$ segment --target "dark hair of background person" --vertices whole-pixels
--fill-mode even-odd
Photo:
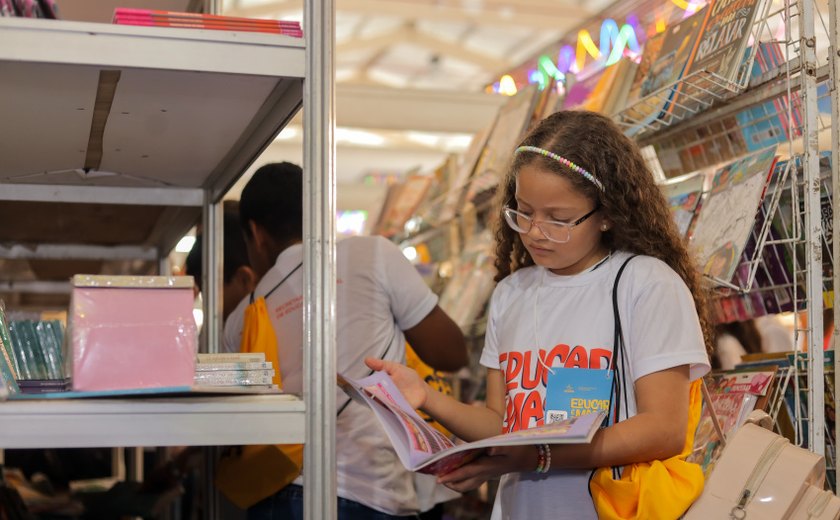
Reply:
[[[260,226],[277,242],[298,241],[302,240],[303,213],[302,191],[303,173],[301,168],[293,163],[282,162],[267,164],[259,168],[243,190],[240,198],[239,211],[241,225],[247,237],[252,238],[249,222],[253,221]]]
[[[762,352],[762,341],[760,333],[753,319],[741,321],[719,324],[715,327],[716,337],[723,334],[729,334],[740,342],[747,354],[758,353]],[[712,356],[713,368],[719,368],[720,366],[716,356]]]
[[[226,207],[223,216],[223,283],[229,283],[236,272],[241,266],[250,266],[239,217],[235,207],[231,210]],[[195,243],[186,258],[185,265],[186,274],[194,276],[194,282],[200,289],[202,280],[202,237],[198,234]]]

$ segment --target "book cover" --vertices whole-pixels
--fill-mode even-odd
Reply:
[[[5,312],[2,301],[0,301],[0,400],[5,400],[11,395],[17,394],[19,390],[16,380],[16,370],[10,352],[12,351],[11,342],[6,323]]]
[[[698,172],[687,176],[669,181],[659,185],[668,202],[672,215],[681,235],[686,238],[691,225],[697,214],[703,191],[704,176]]]
[[[423,200],[431,186],[434,178],[424,175],[410,175],[402,182],[391,187],[394,193],[389,193],[374,232],[387,237],[392,237],[403,232],[405,223],[409,220]]]
[[[711,404],[714,408],[720,422],[722,430],[727,439],[745,420],[755,408],[761,397],[762,405],[766,405],[768,390],[774,377],[774,371],[736,373],[726,372],[712,374],[708,379],[709,390],[711,395]],[[696,431],[693,451],[686,461],[700,464],[706,474],[710,474],[722,449],[722,444],[714,428],[709,410],[706,402]]]
[[[730,163],[718,170],[715,175],[711,190],[698,217],[693,236],[694,243],[703,272],[707,276],[726,282],[732,279],[755,222],[757,212],[762,200],[768,178],[776,161],[775,146]]]
[[[641,58],[638,66],[635,72],[627,97],[627,103],[631,105],[652,91],[647,80],[654,62],[657,58],[664,42],[665,35],[664,32],[651,36],[644,45]]]
[[[472,182],[467,192],[467,201],[473,201],[479,193],[495,187],[506,175],[512,158],[514,149],[519,143],[529,127],[539,93],[537,85],[530,84],[508,100],[499,110],[495,123],[476,167]]]
[[[733,82],[738,80],[739,72],[744,62],[745,53],[757,13],[764,5],[765,0],[715,0],[710,6],[708,19],[699,38],[694,58],[688,69],[686,76],[701,71],[709,72]]]
[[[407,402],[389,376],[383,372],[376,372],[372,375],[357,381],[338,374],[338,384],[352,399],[371,408],[381,423],[399,458],[407,469],[436,475],[443,475],[483,454],[489,447],[539,444],[582,444],[590,442],[606,416],[605,412],[586,414],[540,427],[500,435],[469,443],[455,444],[444,435],[426,423]]]
[[[237,386],[260,385],[270,385],[275,374],[273,369],[267,370],[246,370],[196,372],[194,378],[194,384],[201,386]]]
[[[214,363],[262,363],[266,362],[265,353],[259,352],[255,353],[197,353],[197,364]]]
[[[473,324],[484,305],[488,300],[495,284],[493,280],[495,274],[493,249],[494,243],[492,233],[487,230],[470,238],[454,266],[453,274],[441,294],[439,304],[442,309],[464,330]]]
[[[598,111],[602,105],[602,98],[605,91],[605,87],[612,83],[615,75],[613,67],[595,69],[586,76],[577,78],[575,82],[569,87],[563,101],[563,106],[564,110],[569,110],[579,108],[594,111]]]
[[[495,124],[495,118],[491,126],[476,133],[471,140],[469,147],[462,157],[460,162],[457,166],[455,175],[451,178],[439,216],[441,222],[452,219],[463,203],[468,186],[482,155],[492,128]]]
[[[217,363],[196,363],[196,372],[238,371],[253,370],[273,370],[273,365],[269,362],[221,362]]]
[[[627,102],[630,90],[635,79],[636,72],[639,65],[634,61],[628,58],[623,58],[613,67],[616,67],[616,78],[613,84],[605,95],[604,105],[602,111],[604,114],[611,115],[622,110],[625,106]]]
[[[673,108],[672,102],[679,92],[680,87],[677,83],[693,59],[696,47],[697,35],[704,25],[708,12],[708,7],[704,7],[692,15],[673,26],[666,29],[660,49],[643,82],[640,94],[642,98],[651,94],[656,94],[633,106],[633,117],[638,123],[628,131],[628,135],[635,135],[657,120],[666,116]]]

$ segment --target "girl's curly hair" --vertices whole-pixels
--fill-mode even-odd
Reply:
[[[674,222],[664,197],[649,171],[637,145],[622,133],[615,123],[603,115],[586,111],[562,111],[549,116],[532,129],[522,142],[521,146],[535,146],[558,154],[592,173],[604,185],[604,191],[599,190],[594,184],[557,161],[535,153],[524,153],[516,155],[500,191],[496,224],[496,282],[516,270],[534,264],[519,235],[507,226],[501,213],[502,206],[516,207],[515,193],[517,173],[525,164],[538,164],[541,168],[564,176],[584,195],[599,203],[604,216],[613,226],[602,235],[606,248],[655,257],[665,262],[682,278],[692,293],[708,351],[712,352],[714,333],[707,306],[707,294],[698,271]]]

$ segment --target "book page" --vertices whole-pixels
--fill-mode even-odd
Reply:
[[[377,372],[362,380],[354,380],[338,374],[338,384],[351,398],[371,408],[381,423],[399,458],[407,469],[438,475],[445,474],[479,456],[488,448],[496,446],[510,446],[548,443],[558,444],[589,443],[606,416],[605,412],[587,414],[535,428],[504,434],[473,442],[454,445],[450,440],[426,423],[407,402],[389,376],[383,372]]]

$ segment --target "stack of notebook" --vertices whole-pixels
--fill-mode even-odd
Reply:
[[[302,30],[299,22],[261,19],[256,19],[170,11],[127,8],[116,8],[114,14],[113,23],[118,24],[148,26],[186,28],[231,31],[261,32],[286,35],[299,38],[303,36]]]

